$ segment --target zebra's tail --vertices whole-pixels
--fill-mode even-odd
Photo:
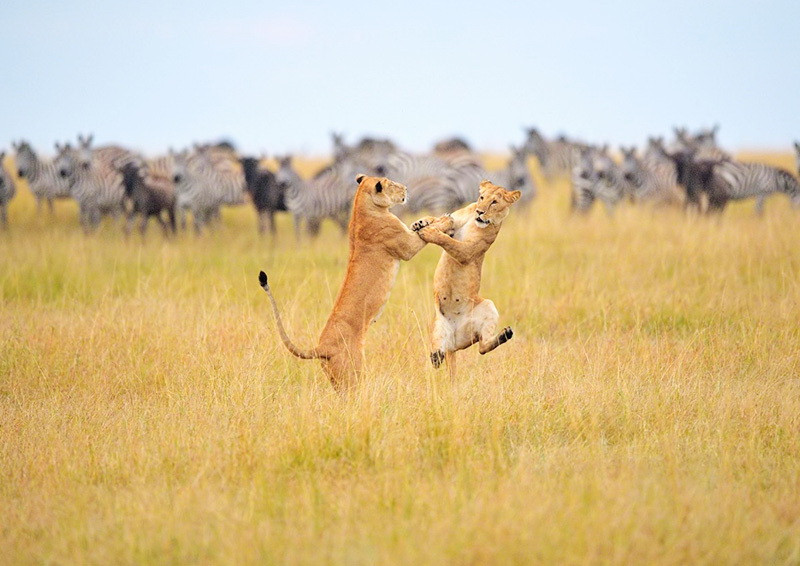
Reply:
[[[316,349],[308,350],[302,350],[293,343],[286,332],[277,304],[271,292],[269,285],[267,276],[264,271],[260,271],[259,276],[259,282],[261,286],[267,293],[271,302],[279,334],[282,341],[286,348],[295,356],[302,359],[328,359],[329,357],[318,353]]]

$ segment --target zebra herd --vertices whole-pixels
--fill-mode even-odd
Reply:
[[[92,136],[78,136],[77,144],[56,144],[56,156],[51,159],[41,158],[27,142],[14,143],[16,174],[27,181],[40,213],[45,202],[52,211],[55,199],[71,198],[78,203],[81,224],[87,233],[95,231],[103,217],[126,215],[125,232],[129,234],[136,219],[140,218],[140,231],[144,235],[150,218],[157,218],[167,236],[184,227],[189,212],[198,234],[213,227],[222,207],[252,204],[258,216],[259,232],[275,232],[274,213],[284,211],[293,217],[298,239],[303,228],[309,235],[316,236],[324,219],[334,220],[345,232],[356,186],[354,180],[358,173],[386,176],[406,185],[409,190],[408,202],[400,213],[425,211],[442,212],[453,210],[473,200],[478,183],[485,178],[502,179],[506,186],[521,190],[528,201],[535,196],[536,189],[526,163],[526,153],[515,150],[506,168],[490,174],[483,168],[477,155],[465,144],[438,148],[435,153],[419,155],[401,151],[391,141],[366,138],[351,146],[339,135],[333,135],[333,162],[307,180],[298,173],[291,156],[276,157],[277,171],[265,167],[263,158],[239,156],[230,144],[207,144],[149,159],[138,153],[119,146],[94,146]],[[14,187],[13,178],[5,172],[8,187]],[[14,194],[8,194],[2,202],[7,202]]]
[[[276,157],[277,170],[265,167],[263,158],[239,155],[229,143],[205,144],[153,158],[116,145],[94,147],[92,136],[78,136],[77,144],[57,144],[55,158],[41,158],[25,140],[13,144],[16,175],[25,180],[36,200],[39,214],[45,202],[52,212],[55,199],[71,198],[78,203],[81,224],[87,233],[95,231],[104,216],[125,216],[124,232],[129,235],[137,218],[143,235],[151,218],[156,218],[167,236],[186,226],[189,212],[197,234],[214,227],[222,207],[251,204],[257,214],[259,232],[275,232],[274,213],[285,212],[292,216],[298,240],[302,230],[316,237],[325,218],[334,221],[345,231],[356,186],[353,179],[360,173],[390,177],[408,187],[408,201],[396,214],[452,211],[474,200],[475,189],[484,177],[511,190],[521,190],[523,203],[533,201],[538,191],[528,165],[528,157],[535,157],[545,181],[551,182],[560,177],[571,179],[573,212],[586,213],[599,201],[611,212],[622,201],[699,209],[706,212],[722,211],[729,201],[757,197],[759,212],[766,197],[777,192],[787,194],[795,205],[800,205],[800,185],[789,172],[762,164],[740,162],[716,145],[717,127],[690,134],[686,129],[675,129],[675,139],[666,144],[663,138],[650,138],[644,150],[621,146],[619,159],[605,146],[598,147],[562,137],[548,140],[536,128],[527,129],[527,138],[520,147],[512,146],[509,160],[500,171],[487,172],[479,157],[464,140],[454,138],[437,143],[430,153],[418,154],[402,151],[391,140],[366,138],[350,146],[341,135],[332,134],[332,162],[307,180],[299,174],[290,155]],[[0,223],[7,225],[7,204],[15,194],[14,175],[0,167]],[[800,143],[794,144],[800,171]]]
[[[667,145],[662,137],[650,137],[643,152],[631,147],[620,147],[621,162],[614,159],[607,145],[598,147],[561,137],[548,141],[535,129],[529,129],[525,150],[537,157],[543,174],[549,181],[559,176],[570,177],[572,187],[571,208],[577,212],[588,212],[595,202],[601,202],[610,213],[621,200],[659,206],[669,205],[698,210],[707,213],[722,212],[730,201],[757,198],[756,210],[760,213],[768,196],[777,193],[787,194],[794,206],[800,206],[800,185],[795,177],[785,170],[760,163],[750,163],[739,161],[718,146],[716,140],[718,126],[691,134],[684,128],[675,128],[675,139]],[[794,142],[798,171],[800,171],[800,143]]]

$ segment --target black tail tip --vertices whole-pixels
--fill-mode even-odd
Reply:
[[[262,287],[262,288],[267,289],[268,287],[268,279],[266,274],[264,271],[260,271],[259,274],[259,282]]]

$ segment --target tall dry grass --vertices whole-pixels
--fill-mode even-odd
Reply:
[[[346,241],[329,225],[318,241],[296,245],[287,219],[282,219],[278,240],[259,239],[250,210],[226,211],[217,234],[164,241],[154,226],[146,240],[124,239],[118,226],[106,225],[91,238],[81,234],[73,205],[60,203],[53,218],[37,215],[26,191],[11,206],[11,229],[0,237],[0,560],[13,564],[477,563],[800,563],[800,216],[776,196],[759,219],[748,204],[734,206],[720,219],[688,217],[677,212],[623,208],[612,218],[597,210],[587,218],[568,218],[566,184],[545,188],[530,210],[513,213],[486,259],[483,289],[516,332],[513,340],[484,358],[473,350],[461,354],[458,380],[452,383],[428,364],[427,327],[432,310],[431,277],[440,251],[430,246],[402,267],[387,307],[368,337],[369,367],[363,385],[346,399],[332,392],[315,363],[292,359],[279,344],[266,298],[256,282],[258,269],[267,268],[296,342],[309,345],[322,327],[346,264]]]

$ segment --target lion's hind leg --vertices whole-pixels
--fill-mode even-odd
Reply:
[[[455,341],[455,330],[450,322],[437,310],[435,318],[433,322],[431,336],[431,352],[430,357],[433,368],[438,369],[445,360],[447,353],[454,351]]]
[[[496,334],[496,330],[499,319],[499,314],[493,302],[487,299],[478,304],[473,311],[473,320],[478,330],[479,342],[479,351],[482,355],[492,351],[509,340],[513,335],[513,331],[510,327],[506,327]]]

